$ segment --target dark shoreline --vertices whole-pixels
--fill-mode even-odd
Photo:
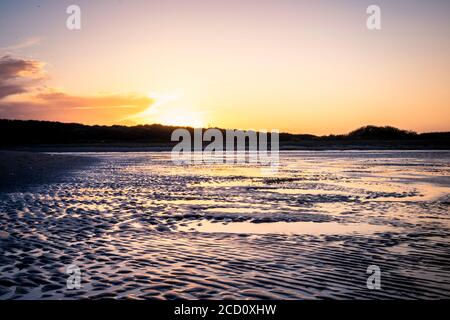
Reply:
[[[4,151],[23,152],[114,152],[170,152],[175,144],[155,144],[151,143],[145,144],[112,144],[74,144],[19,146],[0,147],[0,152]],[[280,151],[348,151],[352,150],[365,151],[385,151],[396,150],[409,151],[422,150],[420,151],[433,150],[450,151],[450,140],[449,143],[437,144],[430,143],[420,144],[405,144],[388,142],[382,143],[361,143],[351,142],[344,144],[323,143],[307,144],[288,144],[280,143]]]
[[[140,125],[129,127],[116,125],[110,126],[88,125],[45,121],[0,119],[0,148],[27,151],[61,152],[66,150],[75,152],[130,151],[170,151],[178,142],[172,141],[172,135],[175,129],[184,129],[192,143],[195,130],[208,130],[198,128],[166,126],[158,124],[146,125]],[[375,126],[369,125],[357,129],[345,134],[318,136],[311,134],[296,134],[280,132],[278,138],[280,150],[435,150],[450,150],[450,132],[431,132],[419,133],[388,126]],[[228,129],[214,128],[221,133],[222,138],[228,134]],[[270,145],[272,138],[269,132],[266,139]],[[252,131],[259,141],[260,132]],[[210,141],[203,141],[203,147],[209,145]],[[241,135],[249,134],[244,131],[238,130]]]
[[[48,183],[58,181],[74,170],[80,169],[97,161],[97,159],[90,157],[67,155],[55,155],[38,152],[8,151],[0,150],[0,192],[9,192],[44,183]]]

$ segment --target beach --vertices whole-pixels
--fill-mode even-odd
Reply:
[[[102,298],[139,299],[437,299],[450,297],[450,220],[448,207],[450,203],[450,151],[297,151],[280,153],[280,167],[277,173],[266,173],[260,165],[174,165],[168,152],[112,152],[57,154],[3,154],[2,178],[22,177],[20,187],[0,192],[0,299],[98,299]],[[372,290],[367,287],[368,267],[374,265],[381,269],[381,290]],[[67,266],[76,266],[80,270],[81,288],[69,289]]]
[[[0,150],[0,191],[9,191],[16,188],[21,188],[38,184],[57,180],[72,170],[83,167],[96,159],[77,156],[50,154],[38,152],[11,151],[5,150]]]

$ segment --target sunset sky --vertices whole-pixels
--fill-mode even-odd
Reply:
[[[363,125],[389,125],[420,131],[450,131],[450,0],[398,0],[394,1],[370,0],[269,1],[261,0],[194,1],[188,0],[33,1],[1,0],[0,5],[0,118],[52,120],[90,124],[134,124],[155,123],[249,129],[277,129],[290,132],[319,134],[344,133]],[[371,31],[366,28],[366,9],[371,3],[381,6],[382,30]],[[81,7],[81,30],[67,30],[66,25],[66,7],[75,3]]]

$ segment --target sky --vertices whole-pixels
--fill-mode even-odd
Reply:
[[[195,0],[153,0],[41,1],[1,0],[0,5],[0,118],[49,120],[90,124],[120,124],[127,125],[153,123],[164,124],[281,131],[318,134],[345,133],[364,125],[390,125],[414,131],[450,131],[450,0],[369,0],[320,0],[312,1],[290,0],[203,1]],[[66,26],[67,6],[77,4],[81,10],[81,30],[69,30]],[[381,30],[369,30],[366,25],[368,5],[377,4],[381,10]]]

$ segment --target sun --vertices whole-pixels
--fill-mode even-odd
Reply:
[[[165,93],[164,94],[152,92],[147,95],[154,101],[147,109],[130,117],[135,121],[142,123],[155,123],[173,126],[185,126],[197,128],[202,128],[206,126],[205,112],[197,110],[183,95],[177,92]]]
[[[195,111],[179,107],[181,108],[173,108],[166,110],[162,110],[159,114],[154,117],[154,121],[165,125],[178,126],[186,126],[198,128],[201,128],[205,126],[204,116],[202,112]]]

